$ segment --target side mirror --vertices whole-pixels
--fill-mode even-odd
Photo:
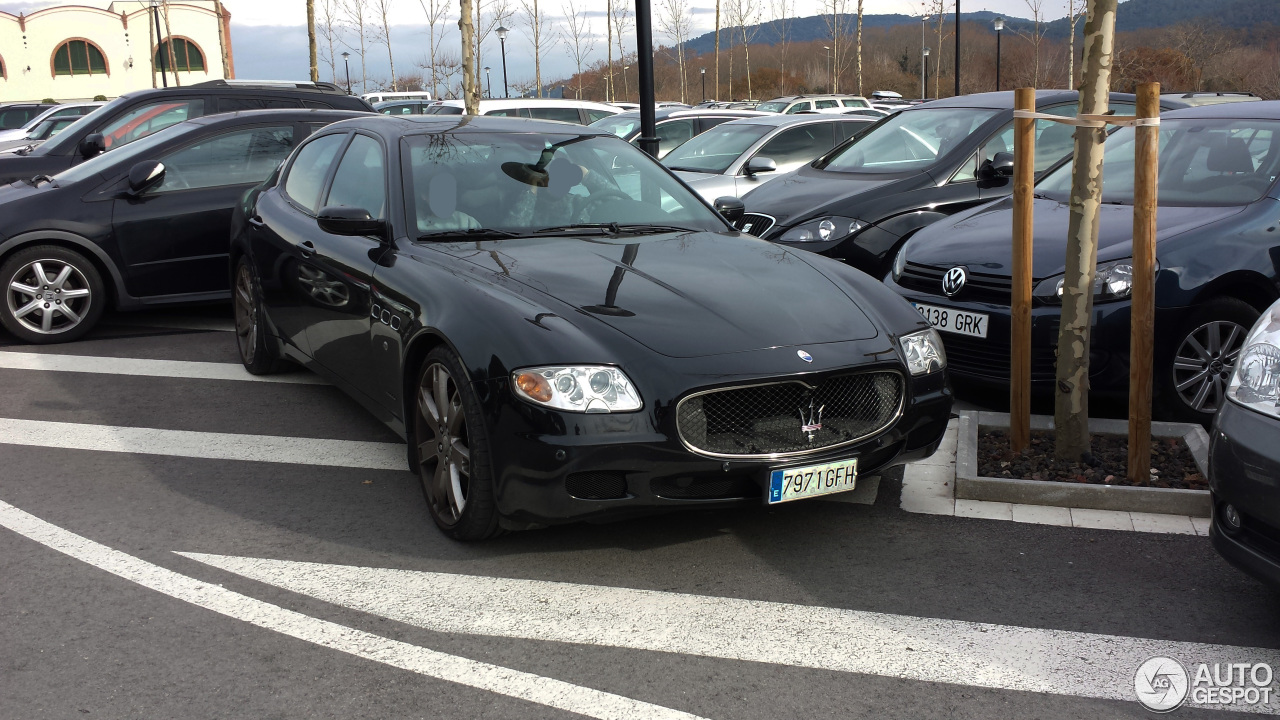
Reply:
[[[131,167],[128,177],[129,194],[135,196],[139,195],[163,183],[166,171],[165,166],[158,161],[149,160],[137,163]]]
[[[993,157],[985,161],[979,169],[979,174],[985,178],[1003,178],[1012,177],[1014,170],[1014,157],[1012,153],[1005,152],[995,153]]]
[[[775,161],[767,157],[758,156],[750,159],[746,164],[743,171],[749,176],[764,172],[775,172],[777,168]]]
[[[385,221],[373,218],[368,211],[362,208],[339,206],[330,206],[320,210],[317,219],[320,229],[330,234],[348,236],[384,236],[387,226]]]
[[[86,159],[93,157],[106,151],[107,149],[104,136],[100,133],[91,133],[82,139],[79,146],[79,153]]]
[[[714,202],[714,207],[730,224],[735,225],[741,220],[745,212],[745,205],[740,199],[730,196],[717,198]]]

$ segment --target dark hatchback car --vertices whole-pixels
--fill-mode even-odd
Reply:
[[[100,153],[116,149],[175,124],[201,116],[256,109],[303,108],[373,111],[364,99],[349,95],[330,83],[300,83],[236,81],[216,80],[180,87],[146,90],[123,95],[90,113],[55,137],[24,154],[7,154],[0,157],[0,184],[42,176],[52,176]]]
[[[1280,295],[1280,189],[1280,101],[1198,107],[1163,114],[1161,129],[1155,325],[1155,400],[1162,417],[1208,424],[1219,407],[1246,333],[1261,311]],[[907,241],[887,281],[914,304],[943,333],[954,376],[1000,384],[1008,383],[1012,199],[1006,199],[934,224]],[[1128,396],[1134,131],[1123,128],[1107,138],[1090,352],[1090,388],[1095,392]],[[1052,388],[1068,221],[1071,165],[1066,161],[1036,186],[1033,267],[1032,388]]]
[[[1012,190],[1013,92],[1000,92],[961,96],[913,106],[885,118],[859,136],[814,161],[743,196],[747,214],[738,225],[765,239],[841,259],[878,277],[885,275],[900,244],[917,230],[957,212],[1009,195]],[[1041,120],[1036,122],[1036,171],[1043,172],[1073,151],[1073,127]],[[1079,95],[1074,91],[1044,90],[1036,92],[1038,112],[1075,117]],[[1133,114],[1133,95],[1112,93],[1109,106],[1119,114]],[[1164,109],[1183,106],[1165,101]]]
[[[242,361],[252,373],[270,372],[287,358],[328,377],[409,441],[409,465],[420,477],[430,514],[445,534],[458,539],[482,539],[505,527],[618,517],[650,510],[780,502],[849,489],[859,476],[934,452],[948,421],[951,399],[937,336],[911,308],[882,284],[840,263],[743,236],[653,159],[608,132],[519,118],[425,116],[363,118],[329,126],[303,144],[277,174],[247,197],[232,230],[237,333]]]
[[[270,176],[301,139],[328,123],[357,115],[347,111],[314,111],[302,109],[223,114],[175,125],[119,150],[97,156],[55,176],[0,187],[0,279],[5,291],[5,302],[0,304],[0,324],[21,339],[35,344],[75,340],[90,329],[108,306],[126,309],[169,303],[223,299],[230,295],[226,268],[231,211],[250,188]]]
[[[1280,447],[1277,442],[1280,437],[1280,301],[1265,311],[1247,335],[1227,391],[1227,400],[1215,418],[1210,434],[1209,479],[1214,502],[1210,535],[1215,548],[1230,563],[1280,589]]]

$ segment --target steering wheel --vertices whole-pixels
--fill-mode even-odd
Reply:
[[[187,178],[177,169],[165,167],[165,176],[162,185],[167,186],[166,189],[178,190],[185,189],[189,189],[191,186]]]
[[[617,188],[608,187],[592,194],[585,199],[579,214],[580,217],[585,217],[595,210],[597,206],[609,200],[621,200],[629,202],[636,202],[634,198]],[[591,221],[603,221],[595,218],[587,218]]]

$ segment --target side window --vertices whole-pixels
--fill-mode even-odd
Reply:
[[[783,131],[764,145],[756,155],[758,157],[769,157],[780,167],[784,165],[811,161],[834,146],[833,123],[813,123]]]
[[[731,117],[704,117],[700,119],[703,132],[728,121],[738,119]]]
[[[327,103],[308,100],[303,100],[303,107],[317,109],[332,109],[333,106]]]
[[[157,192],[242,185],[260,182],[268,177],[293,148],[293,130],[292,126],[246,128],[223,134],[177,151],[161,159],[166,171],[164,179]]]
[[[1074,151],[1074,126],[1043,120],[1036,120],[1036,145],[1035,172],[1040,173]],[[1065,117],[1075,117],[1078,113],[1078,104],[1066,104],[1047,108],[1042,112]],[[1132,114],[1136,109],[1135,105],[1122,103],[1111,106],[1119,114]],[[1012,152],[1012,140],[1007,151]]]
[[[693,120],[684,119],[670,121],[656,126],[656,135],[659,141],[659,157],[664,155],[693,137]]]
[[[200,99],[186,99],[155,102],[138,106],[107,124],[98,131],[103,134],[106,147],[110,149],[129,143],[152,134],[172,125],[204,114],[204,101]]]
[[[998,152],[1013,152],[1014,134],[1013,124],[1009,123],[996,132],[978,151],[975,155],[966,160],[952,177],[950,183],[972,181],[976,179],[977,168],[984,162],[993,158]],[[1048,124],[1048,121],[1036,121],[1041,122]]]
[[[786,110],[786,114],[796,114],[804,111],[808,111],[812,109],[811,103],[807,101],[796,103]]]
[[[324,206],[339,206],[364,209],[374,218],[386,219],[386,183],[384,167],[384,153],[380,143],[367,135],[356,135],[344,154],[336,172]]]
[[[607,117],[611,117],[614,113],[608,112],[609,111],[586,109],[589,124]]]
[[[835,126],[841,131],[843,138],[837,138],[837,143],[855,137],[874,123],[864,122],[848,121],[839,123]]]
[[[852,98],[846,98],[842,100],[844,107],[859,108],[867,108],[871,106],[864,100]]]
[[[298,153],[289,170],[283,187],[286,195],[299,205],[313,213],[318,210],[319,196],[331,165],[337,153],[347,136],[343,134],[324,135],[305,145]]]
[[[547,107],[534,107],[528,109],[528,116],[535,119],[552,120],[577,124],[581,124],[581,118],[577,108]]]
[[[497,109],[484,113],[486,116],[509,117],[530,117],[528,109],[518,108],[505,108],[503,109]]]
[[[296,100],[271,98],[222,97],[218,101],[218,112],[230,112],[263,109],[294,108],[300,107],[300,102]]]
[[[825,109],[836,108],[840,106],[838,100],[821,100],[815,101],[815,109]]]

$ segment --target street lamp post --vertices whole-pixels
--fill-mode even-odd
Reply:
[[[707,98],[706,93],[706,69],[701,67],[700,73],[701,77],[702,91],[702,99],[704,103]]]
[[[344,51],[341,55],[344,61],[344,65],[346,72],[346,82],[348,95],[352,94],[351,91],[351,83],[349,65],[349,59],[350,53]]]
[[[1000,76],[1001,74],[1001,37],[1004,24],[1003,18],[997,16],[993,22],[997,37],[996,70],[996,90],[1000,92],[1001,88]]]
[[[827,60],[828,68],[827,79],[828,81],[827,92],[833,92],[832,87],[833,83],[832,68],[831,46],[823,46]]]
[[[955,43],[955,51],[954,70],[955,74],[954,81],[954,95],[958,97],[961,93],[960,55],[960,34],[961,12],[961,5],[960,0],[955,0],[955,29],[954,33]]]
[[[507,70],[505,54],[505,39],[509,31],[504,26],[499,26],[495,31],[500,41],[503,67],[503,76],[504,98],[509,98],[509,94],[507,78]]]
[[[628,83],[627,72],[630,66],[623,66],[624,93],[625,97],[629,98],[629,87]]]
[[[923,48],[922,77],[922,99],[928,100],[927,83],[927,68],[928,58],[930,54],[930,48],[926,46]]]
[[[166,66],[167,53],[158,51],[163,47],[163,35],[161,30],[158,0],[151,0],[150,5],[156,28],[157,44],[159,60],[159,66],[162,78],[163,87],[168,88]],[[177,79],[175,68],[175,82]],[[153,86],[154,84],[154,73],[153,75]]]
[[[927,22],[930,16],[928,15],[922,15],[922,58],[927,58],[928,52],[926,45],[926,36]],[[921,78],[921,88],[922,86],[921,99],[927,98],[926,73],[927,59],[922,59]]]
[[[487,94],[488,98],[492,99],[492,89],[490,71],[491,69],[488,65],[483,68],[486,76],[487,90]]]

